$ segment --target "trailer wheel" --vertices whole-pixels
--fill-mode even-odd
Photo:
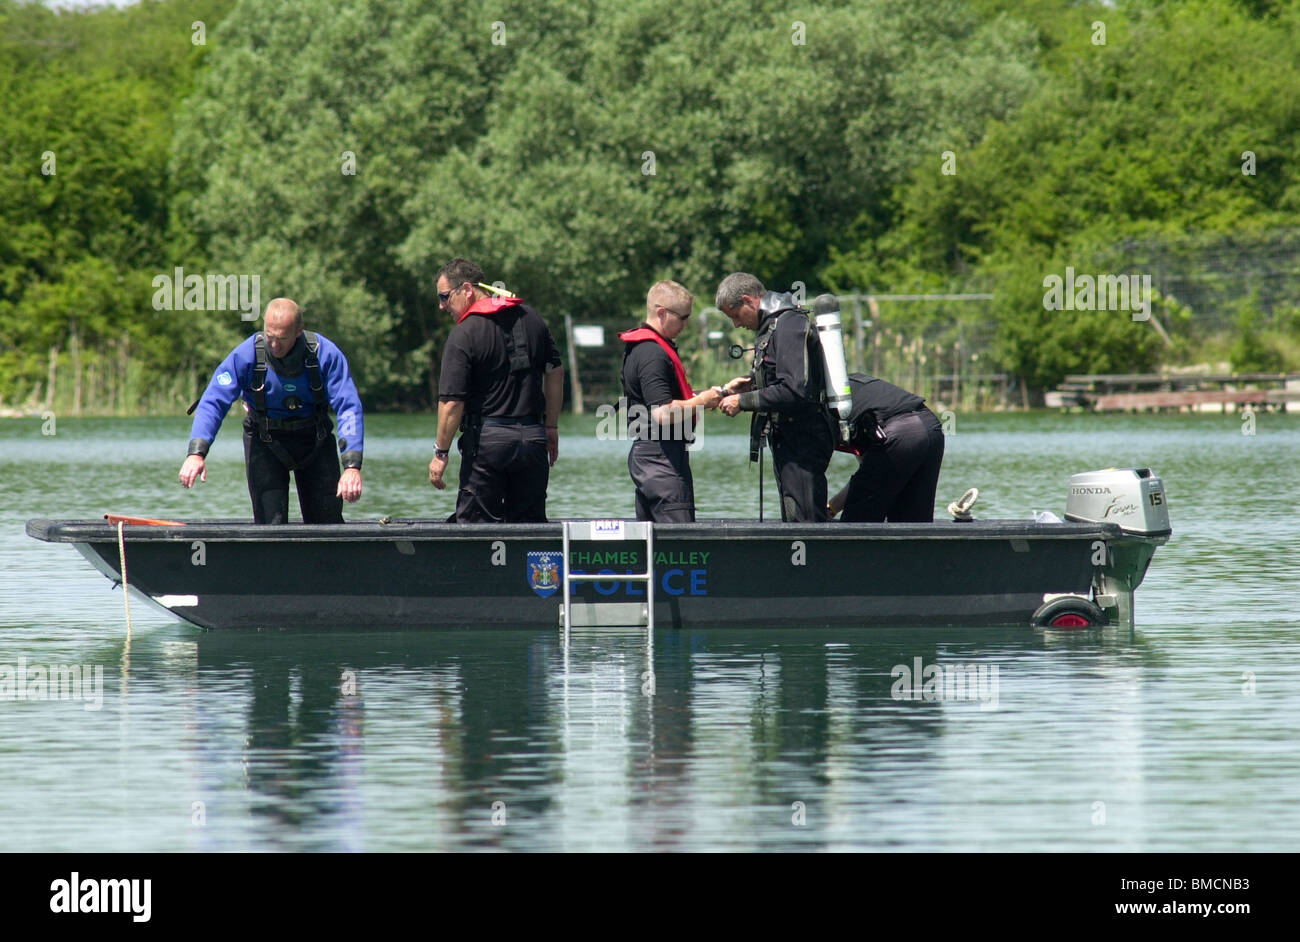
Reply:
[[[1068,629],[1100,627],[1109,624],[1105,611],[1091,601],[1082,597],[1062,597],[1047,602],[1036,611],[1031,620],[1032,626]]]

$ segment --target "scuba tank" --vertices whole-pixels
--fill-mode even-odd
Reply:
[[[831,294],[822,294],[815,299],[813,305],[814,321],[823,354],[823,364],[827,405],[833,416],[838,419],[840,443],[848,443],[850,435],[849,423],[852,406],[851,390],[848,380],[844,348],[842,322],[837,298]]]

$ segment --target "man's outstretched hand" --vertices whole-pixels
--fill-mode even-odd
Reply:
[[[356,502],[362,494],[362,478],[359,468],[347,468],[342,473],[337,490],[337,496],[350,503]]]
[[[196,479],[206,481],[206,469],[204,456],[199,455],[188,455],[180,470],[179,477],[181,485],[186,488],[191,488]]]

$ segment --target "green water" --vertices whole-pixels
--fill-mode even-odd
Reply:
[[[913,850],[1283,850],[1300,841],[1300,549],[1296,538],[1300,417],[1262,413],[1251,436],[1238,416],[958,415],[948,439],[940,502],[979,486],[978,516],[1028,517],[1032,510],[1063,512],[1068,474],[1108,466],[1153,466],[1165,480],[1174,532],[1137,595],[1137,632],[1063,633],[1015,629],[659,632],[650,650],[642,633],[577,634],[566,649],[558,633],[204,634],[134,600],[132,638],[127,642],[122,595],[67,545],[40,544],[22,533],[29,516],[86,518],[110,511],[168,517],[249,517],[237,424],[228,423],[210,458],[208,482],[187,493],[175,481],[189,431],[185,420],[63,420],[46,436],[39,420],[0,421],[0,697],[7,666],[85,668],[84,699],[0,698],[0,820],[9,850]],[[455,497],[426,483],[434,422],[425,416],[368,419],[364,499],[347,516],[447,516]],[[625,443],[598,440],[596,419],[566,417],[548,505],[552,517],[632,515]],[[712,417],[693,462],[701,517],[757,516],[757,481],[740,427]],[[954,701],[900,698],[893,669],[919,660],[942,669],[996,669],[995,695]],[[248,573],[270,590],[294,573]],[[853,462],[837,455],[831,486],[846,480]],[[769,482],[766,514],[777,514]]]

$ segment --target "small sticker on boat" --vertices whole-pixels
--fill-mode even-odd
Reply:
[[[154,596],[152,600],[165,607],[171,609],[179,607],[198,607],[198,599],[196,595],[161,595],[159,596]]]
[[[537,596],[545,598],[554,594],[560,587],[562,575],[563,553],[554,551],[533,551],[526,554],[526,572],[530,587]]]
[[[590,540],[624,540],[624,522],[620,519],[615,520],[592,520],[590,527]]]

